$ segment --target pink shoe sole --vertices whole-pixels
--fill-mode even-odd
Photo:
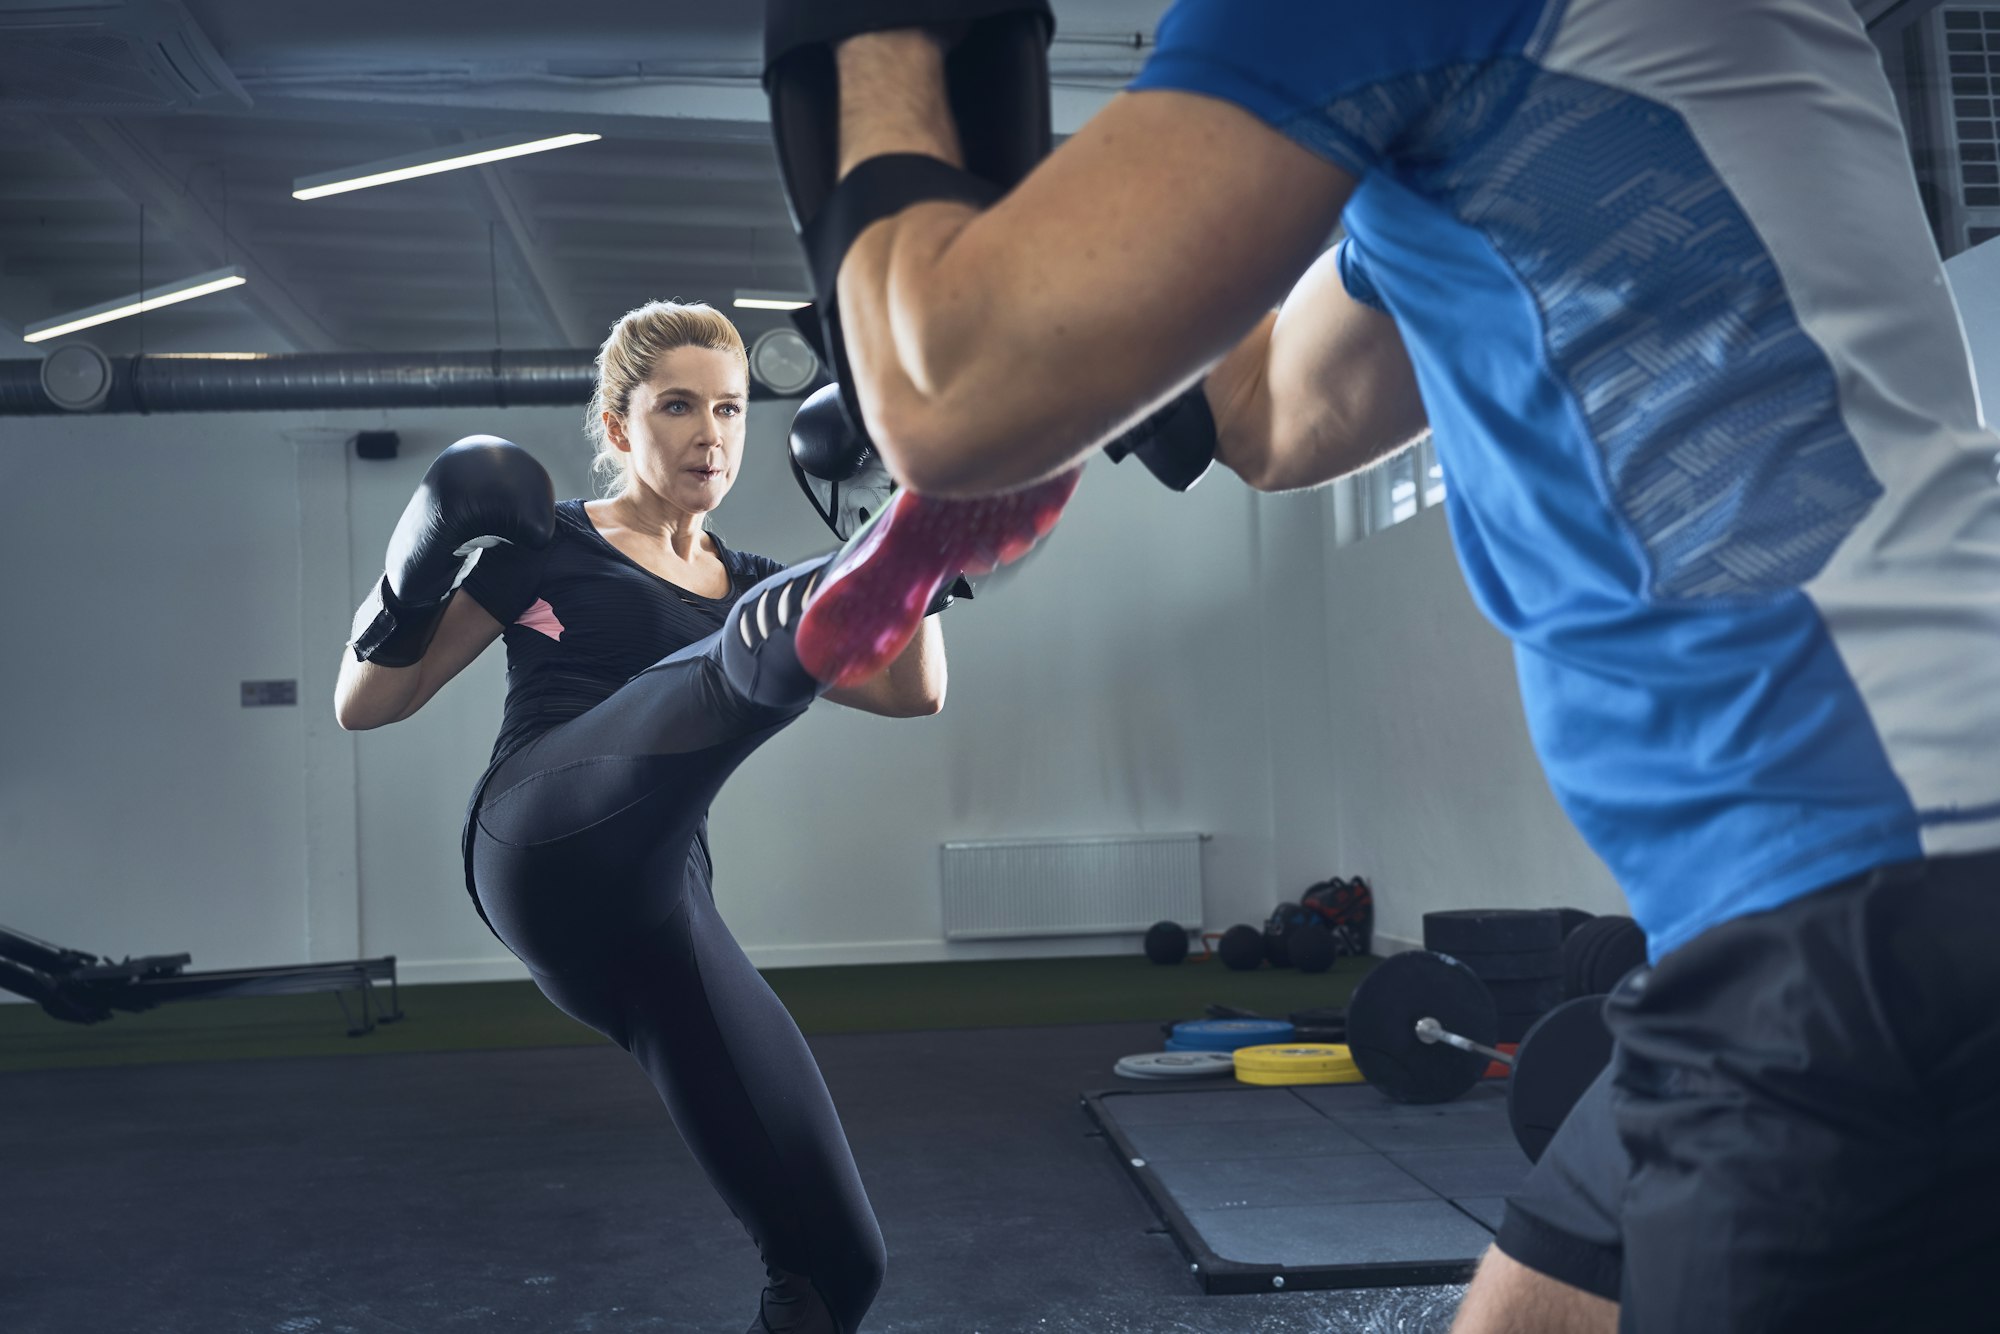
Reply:
[[[959,573],[978,576],[1019,559],[1054,527],[1080,478],[1081,466],[1040,483],[1009,493],[967,500],[935,498],[902,489],[834,562],[813,593],[796,632],[795,647],[800,662],[815,678],[845,687],[877,674],[909,644],[939,587]]]

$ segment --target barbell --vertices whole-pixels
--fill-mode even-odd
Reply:
[[[1415,1104],[1441,1103],[1460,1097],[1478,1083],[1492,1060],[1509,1066],[1508,1109],[1514,1135],[1531,1160],[1538,1158],[1570,1109],[1610,1060],[1612,1040],[1602,1014],[1603,996],[1580,997],[1556,1007],[1535,1022],[1511,1056],[1498,1048],[1499,1011],[1484,982],[1466,965],[1445,954],[1412,950],[1383,960],[1357,987],[1347,1009],[1347,1040],[1354,1063],[1365,1080],[1394,1101]]]

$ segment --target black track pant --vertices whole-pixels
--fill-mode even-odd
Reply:
[[[883,1240],[822,1077],[795,1023],[731,937],[713,903],[704,825],[709,804],[733,770],[758,746],[799,716],[824,688],[799,669],[790,638],[803,590],[825,558],[776,574],[739,600],[720,631],[646,670],[588,713],[554,728],[507,759],[485,787],[473,834],[473,882],[491,925],[555,1004],[631,1052],[659,1092],[688,1145],[759,1248],[775,1279],[762,1313],[772,1329],[852,1334],[880,1287],[885,1261]],[[765,595],[787,597],[783,627]]]

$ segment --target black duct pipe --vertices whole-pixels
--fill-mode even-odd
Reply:
[[[594,352],[586,349],[424,353],[331,353],[275,354],[242,360],[140,355],[111,358],[112,380],[108,395],[94,413],[139,413],[455,407],[584,406],[595,387]],[[40,359],[0,361],[0,416],[68,414],[42,388]],[[751,400],[777,397],[753,378]]]

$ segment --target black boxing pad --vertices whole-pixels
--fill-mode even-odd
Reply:
[[[804,246],[820,335],[809,340],[836,381],[852,386],[835,296],[839,266],[853,240],[868,225],[927,199],[954,198],[984,208],[1027,174],[1053,145],[1047,53],[1055,22],[1047,0],[854,0],[834,6],[820,0],[767,0],[764,85],[769,98],[775,146],[788,205]],[[918,155],[901,154],[870,159],[842,180],[838,177],[839,93],[834,47],[841,41],[864,33],[922,26],[959,33],[946,58],[947,96],[964,156],[964,169]],[[863,416],[849,386],[841,397],[851,424],[860,433]]]
[[[1048,0],[842,0],[768,0],[766,7],[764,85],[771,102],[773,131],[788,202],[801,231],[818,213],[837,183],[839,108],[834,48],[843,40],[866,33],[905,28],[963,30],[946,57],[947,91],[965,160],[966,171],[1006,190],[1049,153],[1052,141],[1047,50],[1056,25]]]

